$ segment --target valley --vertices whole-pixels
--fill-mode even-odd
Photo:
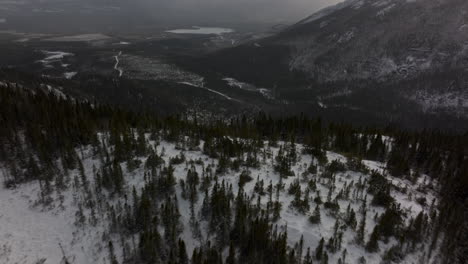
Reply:
[[[466,0],[275,0],[175,0],[171,1],[125,0],[0,0],[0,264],[463,264],[468,263],[468,4]]]

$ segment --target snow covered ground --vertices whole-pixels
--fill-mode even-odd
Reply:
[[[245,83],[237,80],[233,78],[229,78],[227,77],[222,79],[226,82],[227,82],[228,85],[232,87],[237,88],[244,90],[256,92],[260,93],[263,96],[268,99],[274,99],[270,89],[262,88],[258,88],[255,86],[251,84]]]
[[[42,63],[42,64],[47,67],[51,67],[53,66],[49,65],[55,62],[59,62],[66,57],[70,56],[74,56],[74,54],[72,53],[61,51],[52,51],[42,50],[44,51],[40,51],[45,55],[45,58],[41,60],[37,61],[38,62]]]
[[[65,72],[64,75],[65,78],[68,79],[72,79],[77,73],[78,72]]]
[[[180,82],[178,83],[188,85],[190,86],[199,88],[204,89],[220,96],[228,100],[235,101],[239,102],[239,100],[233,98],[225,94],[209,88],[202,86],[204,85],[199,85],[189,82]]]
[[[94,226],[89,224],[80,227],[76,223],[76,215],[81,193],[76,193],[72,186],[62,192],[53,194],[53,202],[47,207],[38,204],[39,196],[39,182],[30,182],[11,189],[0,188],[0,263],[8,264],[12,263],[27,264],[33,263],[54,264],[59,263],[66,258],[69,263],[108,263],[108,250],[102,241],[104,236],[119,242],[108,233],[107,227],[109,222],[108,215],[98,215],[99,222]],[[302,189],[306,190],[308,182],[304,180],[304,173],[312,162],[317,162],[309,155],[300,155],[299,160],[292,168],[295,176],[283,179],[286,190],[279,195],[282,205],[281,218],[276,223],[288,232],[288,242],[292,247],[303,235],[305,248],[315,249],[323,236],[326,240],[332,235],[337,216],[345,213],[348,203],[357,213],[363,202],[362,196],[354,195],[348,200],[338,200],[340,209],[337,215],[325,209],[321,209],[321,223],[312,225],[308,220],[312,210],[303,215],[289,205],[294,197],[288,194],[287,189],[292,182],[299,180]],[[414,217],[422,210],[428,211],[427,206],[423,206],[416,201],[416,197],[423,196],[430,200],[436,197],[434,193],[420,193],[417,188],[425,184],[424,174],[421,179],[415,183],[387,176],[394,186],[406,185],[409,191],[404,193],[393,189],[391,195],[409,215]],[[369,253],[355,242],[356,232],[348,228],[344,233],[343,246],[347,251],[347,263],[358,263],[358,258],[365,257],[368,263],[381,263],[383,252],[397,243],[393,238],[386,243],[380,242],[380,253]],[[274,159],[280,148],[265,148],[266,152],[272,154],[266,156],[259,168],[250,170],[253,181],[246,183],[244,190],[252,199],[257,198],[254,188],[257,178],[264,181],[266,187],[271,181],[274,185],[280,181],[280,176],[273,170]],[[164,153],[163,158],[168,165],[171,158],[183,153],[187,161],[201,160],[205,165],[216,164],[217,160],[204,155],[201,151],[180,150],[174,144],[162,141],[156,148],[157,153]],[[193,249],[201,244],[191,232],[189,202],[182,198],[182,189],[178,183],[176,190],[184,230],[180,237],[184,240],[190,256]],[[368,179],[369,175],[359,172],[346,171],[337,173],[333,183],[333,198],[346,186]],[[139,191],[144,185],[143,177],[145,170],[142,166],[131,172],[127,171],[125,163],[122,163],[128,195],[134,186]],[[82,155],[85,172],[93,185],[93,168],[100,168],[99,159],[93,156],[91,148],[78,151]],[[317,179],[317,190],[312,195],[321,197],[322,201],[326,201],[331,179],[321,178],[314,174],[306,177]],[[366,221],[366,242],[376,224],[375,213],[383,214],[384,208],[369,206]],[[240,172],[231,171],[219,177],[219,181],[223,181],[233,187],[233,193],[237,193]],[[178,181],[186,178],[189,163],[174,165],[174,175]],[[370,169],[384,173],[385,164],[374,161],[364,160],[363,164]],[[347,157],[329,150],[326,154],[329,161],[337,160],[346,163]],[[406,256],[403,263],[417,263],[423,252],[416,252]],[[341,255],[341,251],[330,255],[330,263],[336,263]],[[195,167],[199,175],[206,166],[196,163]],[[200,210],[203,199],[198,199],[194,210]],[[260,198],[263,207],[268,199],[267,195]],[[0,180],[8,172],[0,168]],[[205,240],[209,233],[205,229],[201,234]],[[78,172],[73,170],[69,175],[72,179]],[[367,205],[371,204],[372,196],[367,196]],[[298,143],[297,148],[300,154],[302,146]],[[117,250],[116,254],[119,259],[122,253]],[[116,203],[120,198],[116,198],[109,203]],[[147,158],[139,158],[144,163]],[[319,173],[324,169],[319,166]],[[151,140],[150,145],[156,145]],[[312,202],[312,209],[316,205]]]
[[[81,228],[75,224],[77,211],[76,194],[71,188],[60,193],[54,193],[54,201],[48,208],[38,204],[40,198],[39,183],[31,182],[14,189],[6,189],[2,186],[0,190],[0,263],[9,264],[30,264],[34,263],[49,264],[55,264],[64,263],[65,258],[70,263],[82,264],[107,263],[108,251],[101,242],[106,229],[106,223],[102,222],[95,226],[88,226]],[[87,160],[85,164],[86,173],[91,174],[93,160]],[[4,171],[0,170],[0,177],[3,181]]]

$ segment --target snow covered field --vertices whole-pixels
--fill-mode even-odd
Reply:
[[[45,58],[41,60],[37,61],[43,64],[44,66],[49,67],[52,65],[49,65],[55,62],[59,62],[66,57],[70,56],[74,56],[74,54],[72,53],[60,51],[52,51],[42,50],[44,51],[40,51],[45,55]]]
[[[119,245],[119,239],[110,234],[108,228],[110,219],[108,215],[97,215],[98,220],[95,225],[88,224],[82,225],[77,224],[79,203],[84,200],[83,193],[75,192],[72,181],[69,180],[69,187],[61,192],[53,192],[53,201],[46,207],[39,204],[40,197],[39,182],[33,182],[20,185],[12,189],[0,188],[0,263],[8,264],[12,263],[27,264],[32,263],[55,264],[66,259],[70,263],[108,263],[109,254],[106,245],[102,241],[105,236]],[[349,200],[338,199],[339,213],[332,212],[325,209],[321,210],[321,223],[311,224],[308,219],[312,211],[305,213],[300,213],[290,205],[294,198],[286,191],[280,193],[279,200],[283,203],[278,225],[288,232],[288,242],[292,246],[304,237],[304,248],[315,249],[322,237],[327,238],[333,235],[336,221],[345,213],[348,205],[355,211],[359,212],[364,196],[354,191]],[[308,179],[316,179],[317,185],[315,191],[311,192],[313,197],[320,197],[322,201],[326,201],[328,196],[335,197],[347,187],[370,178],[368,174],[351,171],[340,172],[332,179],[318,177],[317,174],[307,174],[308,165],[318,162],[310,156],[303,154],[292,168],[295,176],[281,179],[286,189],[297,180],[303,190],[308,189]],[[184,154],[186,162],[174,166],[174,175],[178,181],[187,177],[188,164],[193,164],[200,175],[205,165],[215,164],[219,161],[211,158],[198,151],[182,150],[173,143],[148,141],[169,165],[171,158]],[[421,193],[418,188],[425,184],[424,176],[415,183],[387,176],[394,186],[406,186],[407,191],[402,193],[401,188],[392,190],[391,194],[404,211],[408,213],[405,222],[409,221],[409,216],[415,217],[419,212],[428,210],[428,206],[424,206],[418,203],[416,198],[423,197],[430,201],[436,197],[433,193]],[[265,156],[259,168],[249,170],[253,179],[245,184],[244,191],[251,199],[258,198],[263,207],[268,201],[268,195],[258,197],[254,189],[257,182],[263,181],[267,186],[270,182],[276,185],[280,180],[280,175],[274,171],[274,159],[280,148],[265,147]],[[190,227],[190,206],[188,201],[182,198],[182,187],[177,183],[176,191],[181,218],[184,228],[181,237],[185,242],[189,255],[201,242],[211,238],[208,230],[202,230],[202,238],[196,238]],[[383,260],[381,253],[369,253],[356,243],[356,232],[349,228],[344,230],[343,247],[346,251],[346,263],[357,263],[360,258],[364,257],[368,263],[379,263]],[[143,166],[128,172],[126,163],[122,163],[126,185],[125,189],[129,195],[134,186],[139,191],[145,184],[144,178],[145,170]],[[91,148],[77,151],[83,160],[84,170],[93,187],[93,171],[101,166],[99,159],[93,156]],[[385,210],[381,207],[369,206],[366,218],[365,240],[367,241],[376,223],[375,214],[382,214]],[[233,194],[238,192],[239,172],[229,171],[218,179],[233,187]],[[370,169],[384,173],[385,164],[367,160],[362,163]],[[406,256],[403,263],[417,263],[425,251],[417,251]],[[347,158],[340,154],[328,151],[326,155],[329,161],[346,162]],[[383,252],[397,243],[395,239],[391,239],[386,243],[379,242],[381,251]],[[340,251],[330,255],[329,263],[336,263],[342,255]],[[119,201],[123,202],[124,197],[115,197],[108,203],[115,204]],[[201,208],[203,199],[199,199],[194,208],[197,213]],[[9,172],[0,168],[0,180]],[[70,172],[70,180],[78,174],[78,170]],[[372,195],[366,196],[367,204],[371,205]],[[116,249],[115,255],[120,259],[123,253]],[[298,154],[304,147],[297,143]],[[86,219],[90,217],[90,210],[85,210]],[[324,167],[319,167],[318,173],[323,172]],[[203,165],[190,161],[202,161]],[[147,158],[139,158],[144,163]],[[206,228],[202,221],[202,229]]]

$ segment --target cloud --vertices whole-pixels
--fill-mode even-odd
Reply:
[[[293,23],[325,7],[343,0],[0,0],[0,18],[7,18],[9,26],[15,29],[46,32],[66,32],[76,30],[86,32],[94,32],[102,30],[126,30],[131,32],[137,29],[160,27],[176,27],[193,25],[202,26],[219,26],[236,27],[242,24],[249,26],[264,23],[270,24],[277,23]]]
[[[145,8],[146,12],[156,15],[164,14],[174,17],[183,17],[198,20],[216,20],[233,22],[236,21],[261,21],[266,22],[295,21],[305,17],[327,6],[340,2],[342,0],[134,0],[135,3],[140,1],[141,6]]]

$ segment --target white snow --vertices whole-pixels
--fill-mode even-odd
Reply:
[[[323,102],[320,101],[317,101],[317,103],[319,106],[320,107],[326,109],[327,108],[327,104],[326,106]]]
[[[83,264],[106,263],[108,253],[107,248],[100,243],[106,226],[102,224],[95,227],[89,226],[80,229],[74,224],[76,209],[76,205],[73,201],[73,192],[69,190],[55,196],[57,202],[53,204],[51,208],[45,208],[36,204],[39,196],[39,184],[35,182],[20,185],[17,189],[10,190],[0,186],[0,263],[11,264],[31,264],[35,263],[50,264],[57,264],[62,263],[64,256],[60,247],[61,245],[69,263]],[[59,202],[59,196],[63,196],[63,202]],[[88,173],[92,173],[89,166]]]
[[[372,4],[373,6],[378,7],[382,7],[390,4],[392,0],[376,0],[378,1],[374,1]]]
[[[0,228],[0,260],[4,263],[32,263],[31,260],[47,259],[45,263],[60,263],[62,256],[58,243],[69,245],[73,239],[72,225],[68,223],[69,219],[64,218],[64,215],[57,216],[50,212],[41,212],[38,208],[31,207],[32,201],[35,197],[31,197],[31,195],[37,193],[37,184],[22,185],[19,190],[0,189],[0,219],[1,223]]]
[[[265,98],[273,100],[274,99],[275,99],[270,89],[263,88],[259,88],[258,90]]]
[[[121,51],[117,54],[119,55],[114,56],[115,62],[114,66],[114,70],[115,70],[119,73],[119,77],[122,77],[123,73],[123,69],[120,67],[119,66],[120,61],[119,58],[122,54],[122,51]]]
[[[64,76],[66,79],[70,79],[74,77],[77,73],[78,72],[66,72],[65,71]]]
[[[58,60],[62,59],[67,56],[73,56],[74,54],[66,52],[58,51],[42,51],[47,57],[42,60],[49,61]]]
[[[212,89],[202,86],[194,84],[190,82],[180,82],[178,83],[188,85],[190,86],[199,88],[207,90],[211,92],[219,95],[229,100],[234,101],[240,102],[240,101],[231,97],[227,95]]]
[[[65,58],[65,57],[74,56],[74,54],[72,53],[60,51],[51,51],[43,50],[41,51],[46,57],[43,59],[36,62],[39,62],[43,64],[43,65],[47,67],[51,67],[51,65],[50,64],[54,62],[58,62]]]
[[[233,78],[223,78],[223,80],[227,82],[229,86],[241,88],[241,89],[248,84],[239,81]]]
[[[274,99],[274,98],[271,93],[270,89],[262,88],[258,88],[255,86],[251,84],[242,82],[235,79],[233,78],[228,77],[221,79],[225,81],[226,81],[228,85],[232,87],[237,88],[248,91],[258,92],[259,93],[263,96],[268,99]]]
[[[67,97],[62,91],[62,87],[57,88],[47,84],[40,84],[41,88],[43,88],[47,89],[48,92],[52,92],[53,94],[59,98],[64,99],[68,98]]]
[[[58,264],[63,257],[59,245],[63,246],[66,256],[71,263],[106,263],[107,250],[102,244],[102,237],[109,220],[104,216],[96,227],[88,225],[79,229],[74,223],[76,208],[72,189],[63,192],[63,203],[59,202],[59,194],[54,195],[55,199],[52,208],[42,208],[34,205],[38,197],[38,182],[20,185],[16,190],[10,190],[0,187],[0,263],[13,263],[26,264],[35,263],[42,258],[46,258],[45,264]],[[283,179],[286,190],[279,195],[282,205],[281,218],[277,223],[283,230],[287,226],[288,242],[291,246],[304,236],[304,251],[310,246],[312,253],[322,236],[327,240],[332,235],[336,217],[326,209],[321,208],[321,224],[311,225],[308,220],[309,212],[304,215],[289,206],[293,197],[286,192],[292,182],[299,178],[302,191],[306,188],[308,182],[302,180],[302,175],[314,159],[309,155],[299,155],[299,160],[292,168],[295,176]],[[317,180],[317,192],[311,192],[312,196],[320,195],[322,201],[326,201],[330,184],[336,186],[332,192],[332,199],[346,186],[370,176],[358,172],[347,171],[337,173],[333,184],[330,179],[308,174],[308,178]],[[382,253],[397,243],[393,238],[387,244],[380,243],[380,253],[369,253],[355,243],[356,232],[348,228],[343,235],[343,248],[347,249],[347,263],[357,263],[359,257],[364,256],[368,263],[382,263]],[[272,180],[273,186],[281,179],[273,169],[274,159],[280,148],[269,148],[265,150],[268,156],[262,160],[259,168],[250,169],[253,180],[244,186],[245,193],[253,199],[257,198],[254,188],[257,177],[265,182],[265,188]],[[425,183],[426,179],[421,179],[414,184],[398,178],[386,176],[393,185],[408,185],[411,195],[392,190],[392,195],[401,206],[413,216],[426,209],[412,199],[420,194],[416,187]],[[189,255],[200,242],[194,238],[189,225],[189,203],[181,198],[181,187],[177,185],[176,190],[184,231],[181,236],[185,241]],[[123,163],[127,190],[140,190],[144,185],[143,179],[144,169],[140,168],[133,172],[126,172],[126,167]],[[167,165],[170,158],[182,152],[172,143],[162,141],[156,148],[157,153],[166,153],[163,157]],[[355,194],[348,201],[338,200],[341,215],[349,204],[356,212],[357,221],[362,220],[358,211],[363,198]],[[366,222],[366,242],[375,224],[374,213],[383,213],[383,208],[370,206],[371,197],[367,197],[369,207]],[[91,176],[93,164],[99,168],[99,159],[92,159],[91,148],[85,148],[83,161],[86,174]],[[187,161],[200,159],[206,164],[216,164],[216,160],[212,159],[198,151],[183,151]],[[232,185],[234,194],[238,191],[238,176],[240,172],[230,171],[218,179]],[[187,165],[184,164],[174,166],[174,175],[178,182],[187,176]],[[384,172],[385,163],[367,160],[362,162],[370,169],[375,169]],[[346,163],[346,157],[338,153],[327,151],[326,154],[329,161],[337,160]],[[417,252],[406,256],[402,263],[416,263],[421,253]],[[329,263],[336,263],[341,253],[330,254]],[[200,209],[203,198],[201,196],[195,206],[196,213]],[[206,239],[209,234],[202,224],[202,236]],[[200,174],[205,165],[195,165],[196,170]],[[261,201],[263,208],[268,200],[267,196],[262,196]],[[429,199],[433,199],[436,195],[430,192],[424,195]],[[297,153],[301,153],[303,146],[297,143]],[[311,201],[311,207],[315,208],[315,202]],[[0,176],[6,172],[0,169]],[[120,252],[116,252],[117,256],[121,256]],[[324,169],[319,168],[319,174]],[[224,96],[216,91],[209,90]],[[146,158],[140,158],[144,162]],[[200,147],[204,146],[202,141]],[[197,86],[204,89],[208,88]]]

